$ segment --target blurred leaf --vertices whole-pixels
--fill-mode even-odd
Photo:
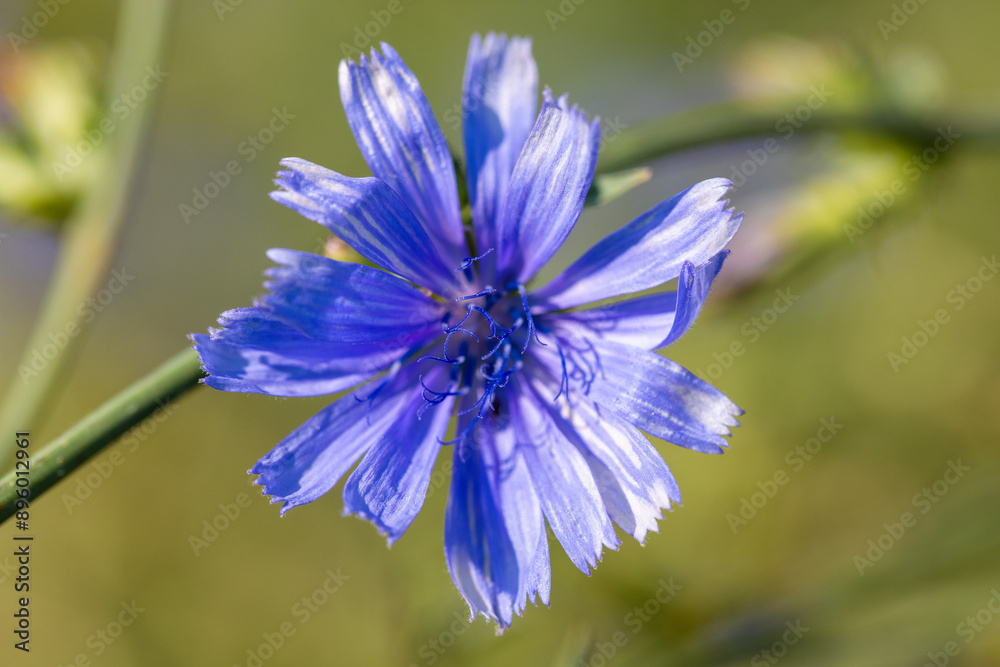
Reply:
[[[595,177],[587,194],[585,201],[585,206],[600,206],[611,202],[643,184],[647,183],[652,178],[652,170],[646,166],[607,174],[600,174]]]

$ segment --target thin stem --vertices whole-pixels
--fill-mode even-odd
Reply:
[[[196,386],[203,375],[198,357],[193,349],[187,348],[108,401],[38,452],[31,452],[29,476],[32,502],[67,475],[151,414]],[[0,480],[0,524],[15,514],[16,490],[16,472],[12,470]],[[4,437],[14,440],[13,432]]]
[[[788,129],[799,135],[833,131],[864,131],[894,137],[919,146],[931,145],[941,129],[953,125],[965,144],[1000,142],[1000,119],[993,115],[958,112],[935,115],[911,113],[889,108],[870,108],[853,111],[818,109],[805,121],[779,125],[780,121],[802,104],[798,98],[791,100],[776,100],[765,105],[743,101],[732,101],[684,111],[635,124],[605,146],[601,153],[597,169],[598,174],[628,169],[674,153],[720,143],[762,136],[788,137]]]
[[[83,305],[97,293],[106,277],[115,250],[117,234],[124,219],[129,196],[134,187],[135,168],[153,104],[151,98],[130,106],[130,114],[119,122],[120,127],[108,139],[107,150],[94,154],[94,159],[107,159],[96,171],[99,175],[91,188],[82,198],[75,213],[66,223],[60,259],[41,313],[25,348],[0,410],[0,435],[34,429],[79,336],[67,336],[65,332],[84,330],[80,312]],[[106,105],[106,118],[118,118],[112,111],[112,103],[145,80],[151,81],[147,68],[154,69],[161,64],[162,43],[171,0],[123,0],[109,95]],[[64,336],[66,344],[39,370],[33,366],[43,349],[55,348],[49,336]],[[0,469],[10,460],[14,444],[12,438],[2,437],[0,441]]]

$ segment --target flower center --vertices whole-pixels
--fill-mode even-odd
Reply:
[[[533,339],[540,344],[523,285],[509,282],[501,289],[487,287],[477,293],[458,299],[448,310],[442,323],[444,334],[439,355],[428,355],[421,358],[450,365],[448,387],[430,387],[423,383],[424,409],[439,403],[449,396],[473,394],[475,401],[460,411],[460,415],[473,414],[467,428],[455,439],[462,440],[477,422],[495,409],[494,400],[497,391],[505,386],[512,375],[522,368],[525,354]]]

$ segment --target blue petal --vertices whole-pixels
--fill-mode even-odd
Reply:
[[[305,422],[259,461],[249,472],[260,476],[254,483],[264,485],[263,493],[272,497],[271,502],[284,502],[281,515],[293,507],[311,502],[329,491],[369,447],[395,428],[402,414],[406,412],[412,403],[416,378],[405,368],[370,401],[360,401],[352,394],[342,397]]]
[[[460,296],[465,293],[457,284],[454,266],[442,262],[430,237],[398,195],[384,182],[376,178],[350,178],[298,158],[286,158],[280,163],[289,170],[279,172],[275,183],[284,190],[271,193],[273,199],[315,222],[322,224],[362,255],[379,266],[443,295]]]
[[[554,423],[545,406],[552,398],[538,395],[533,388],[526,386],[521,391],[508,385],[507,395],[511,397],[510,405],[511,417],[517,439],[517,447],[525,459],[545,516],[555,535],[574,564],[587,575],[600,559],[603,545],[616,549],[620,544],[591,471],[585,459]]]
[[[712,282],[718,274],[729,251],[725,249],[698,268],[686,261],[681,269],[677,292],[666,292],[622,301],[593,309],[538,315],[537,320],[540,326],[564,335],[572,329],[578,337],[596,336],[608,341],[650,350],[665,347],[680,338],[692,325],[708,295]]]
[[[513,549],[496,498],[490,493],[488,471],[480,453],[474,449],[464,454],[457,446],[454,452],[451,484],[445,518],[445,551],[449,571],[456,586],[470,607],[470,621],[481,613],[504,624],[509,624],[513,614],[513,598],[517,591],[519,574]]]
[[[452,481],[445,521],[445,547],[449,571],[459,590],[470,606],[472,621],[480,612],[504,628],[510,625],[514,613],[521,614],[526,604],[537,596],[548,605],[550,582],[549,555],[545,525],[539,501],[523,458],[516,448],[514,434],[509,425],[492,416],[485,419],[477,426],[469,440],[456,445],[453,457]],[[468,419],[460,419],[459,432],[467,425]]]
[[[663,292],[656,294],[625,300],[597,308],[575,311],[546,313],[535,316],[536,325],[543,331],[550,331],[557,336],[582,338],[598,337],[608,341],[652,350],[664,339],[664,332],[670,331],[674,323],[677,300],[677,292]]]
[[[676,363],[653,352],[593,339],[592,348],[599,361],[600,371],[592,378],[588,394],[591,400],[617,413],[632,424],[657,437],[700,452],[719,454],[728,443],[722,436],[732,435],[729,427],[740,425],[735,417],[744,413],[720,392]]]
[[[372,49],[370,59],[361,54],[359,65],[347,60],[340,62],[339,77],[341,96],[348,120],[359,147],[374,175],[389,185],[413,212],[436,244],[449,265],[457,267],[466,254],[453,161],[443,134],[417,79],[394,50],[384,42],[381,46],[384,56]]]
[[[260,304],[282,321],[312,338],[345,344],[376,343],[384,345],[387,350],[411,347],[441,333],[442,307],[402,279],[382,271],[361,265],[337,261],[309,253],[283,249],[270,249],[267,256],[282,266],[268,268],[265,286],[272,293],[259,298]]]
[[[398,414],[392,430],[371,441],[371,448],[345,483],[343,494],[346,513],[354,513],[373,522],[387,537],[390,544],[399,538],[417,515],[422,507],[433,468],[452,414],[455,396],[448,396],[422,413],[421,408],[426,404],[418,385],[405,409]],[[429,388],[443,387],[447,380],[446,368],[436,364],[423,381]]]
[[[408,346],[387,346],[383,344],[342,344],[311,338],[278,320],[268,311],[258,308],[242,308],[223,312],[219,319],[222,330],[210,330],[210,336],[199,334],[192,335],[204,369],[209,374],[204,383],[218,390],[258,393],[283,397],[325,395],[349,389],[387,368],[407,351]]]
[[[720,271],[729,251],[724,249],[701,266],[696,268],[691,262],[686,262],[682,265],[679,277],[675,317],[670,330],[665,339],[654,347],[658,348],[668,346],[684,335],[695,321],[708,295],[713,281]]]
[[[554,403],[549,408],[552,417],[568,440],[576,446],[587,462],[593,474],[608,512],[613,521],[640,542],[644,541],[648,531],[658,532],[657,520],[662,519],[661,508],[669,509],[672,502],[680,503],[680,493],[672,474],[661,456],[645,437],[632,426],[608,410],[601,410],[584,399],[573,403],[573,422],[560,416]]]
[[[497,221],[498,270],[502,281],[513,280],[524,283],[531,279],[560,247],[579,217],[592,179],[599,149],[600,133],[598,120],[588,123],[584,113],[575,106],[569,107],[566,95],[555,101],[546,89],[542,109],[514,167],[507,194],[500,209]]]
[[[735,234],[742,220],[742,214],[734,215],[722,198],[732,185],[728,180],[719,178],[704,181],[659,204],[596,244],[557,278],[534,293],[533,298],[543,309],[562,309],[656,287],[678,276],[685,261],[700,266],[719,253]]]
[[[496,246],[496,220],[499,209],[506,196],[515,163],[535,122],[538,91],[538,73],[531,51],[531,39],[491,34],[482,39],[478,34],[473,35],[469,47],[463,87],[463,128],[468,188],[477,246],[480,253]],[[482,261],[492,263],[496,255],[490,255]]]

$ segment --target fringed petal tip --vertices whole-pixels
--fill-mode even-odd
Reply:
[[[206,367],[203,355],[200,348],[201,346],[201,341],[208,339],[211,340],[212,330],[210,327],[208,335],[195,333],[188,334],[187,337],[193,343],[191,347],[195,352],[199,359],[199,367],[206,377],[199,378],[199,383],[205,383],[209,374],[209,371]]]
[[[541,606],[550,607],[550,600],[548,594],[542,591],[529,592],[508,609],[499,611],[477,608],[475,604],[463,595],[462,596],[469,610],[468,623],[472,624],[481,617],[487,622],[494,624],[496,636],[501,636],[510,628],[515,617],[521,618],[530,606]]]
[[[654,521],[644,529],[638,529],[630,535],[642,546],[646,546],[646,540],[650,534],[660,534],[660,527],[659,522],[667,519],[663,512],[672,512],[677,508],[683,508],[679,491],[675,484],[670,491],[668,489],[669,498],[664,504],[657,508],[657,512],[653,517]]]
[[[601,117],[596,115],[588,119],[588,113],[577,104],[570,105],[569,100],[569,94],[565,93],[556,98],[549,87],[543,88],[543,101],[542,108],[540,113],[550,109],[555,108],[570,115],[577,121],[587,123],[590,133],[595,139],[599,147],[601,127],[600,129]]]
[[[515,35],[509,36],[505,33],[498,33],[494,31],[490,31],[484,35],[477,33],[473,33],[470,39],[470,43],[477,47],[485,51],[501,50],[508,49],[530,49],[532,44],[532,38],[528,36]]]
[[[502,635],[512,624],[515,617],[522,617],[529,606],[550,606],[548,591],[537,590],[529,592],[517,601],[500,609],[482,608],[477,607],[475,603],[463,594],[459,588],[459,592],[468,606],[469,612],[468,623],[473,623],[481,617],[486,621],[494,624],[497,636]]]
[[[247,470],[247,474],[256,476],[252,481],[252,485],[260,486],[261,496],[268,499],[269,504],[284,503],[279,508],[279,517],[284,517],[287,512],[302,503],[284,502],[284,499],[277,496],[268,490],[267,483],[263,479],[263,473],[265,472],[261,467],[260,461],[255,466]]]
[[[731,205],[731,200],[726,196],[735,186],[729,178],[721,178],[709,179],[703,183],[713,184],[720,189],[718,199],[723,208],[723,214],[728,215],[728,223],[734,230],[733,235],[740,227],[744,217],[744,213],[736,211],[735,207]]]
[[[209,362],[209,357],[208,348],[216,341],[222,330],[216,329],[210,327],[207,334],[191,333],[187,337],[195,343],[191,346],[195,351],[199,359],[199,366],[204,375],[197,382],[213,388],[218,389],[215,382],[217,378],[213,373],[213,369]]]
[[[550,87],[547,86],[543,88],[542,96],[543,98],[542,110],[554,107],[562,111],[570,113],[581,118],[586,119],[588,114],[577,104],[569,105],[569,93],[564,93],[556,98]]]
[[[389,527],[385,526],[374,513],[364,508],[353,508],[349,507],[345,504],[340,515],[344,517],[352,517],[370,524],[376,529],[378,535],[386,539],[387,548],[391,548],[396,541],[402,536],[402,531],[398,534],[394,534]]]
[[[740,427],[740,423],[733,418],[728,418],[724,417],[722,422],[719,424],[715,434],[704,437],[704,448],[688,447],[692,449],[704,453],[719,455],[726,453],[730,448],[732,444],[730,438],[734,437],[731,427]]]
[[[303,158],[293,156],[284,158],[279,161],[280,165],[288,169],[277,173],[278,178],[289,178],[299,174],[310,176],[322,176],[334,173],[332,170],[328,169]]]
[[[339,71],[347,70],[348,72],[354,68],[360,67],[362,68],[366,67],[371,63],[381,64],[387,58],[392,57],[399,58],[398,53],[388,44],[384,42],[380,42],[376,45],[371,46],[367,54],[362,50],[358,56],[356,61],[352,58],[344,58],[340,60],[338,67]]]
[[[720,428],[726,432],[721,433],[707,434],[701,434],[695,442],[691,442],[686,438],[679,439],[676,437],[664,437],[663,439],[670,443],[687,448],[700,453],[712,455],[723,455],[730,447],[730,443],[726,438],[731,437],[731,433],[726,428]]]
[[[728,214],[730,221],[736,224],[737,229],[744,216],[742,212],[737,213],[731,203],[730,199],[726,196],[735,186],[730,179],[723,177],[717,177],[704,180],[687,189],[685,192],[694,191],[700,191],[706,199],[713,198],[717,201],[721,208],[723,214]]]
[[[741,422],[737,418],[745,414],[745,411],[726,397],[722,396],[725,400],[724,410],[720,416],[720,423],[722,427],[719,434],[728,437],[733,436],[731,428],[737,428],[741,426]]]
[[[269,197],[285,206],[290,206],[286,201],[308,201],[308,198],[299,193],[300,182],[309,178],[316,180],[338,175],[337,173],[302,158],[294,157],[280,159],[279,164],[285,168],[277,172],[273,182],[279,189],[269,193]]]

